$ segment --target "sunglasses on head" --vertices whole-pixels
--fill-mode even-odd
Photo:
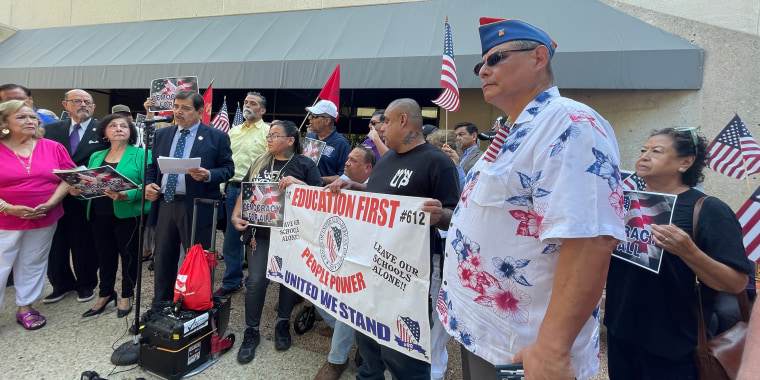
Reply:
[[[694,127],[676,127],[672,129],[677,132],[686,132],[686,131],[690,132],[691,137],[694,145],[695,150],[695,154],[697,153],[698,149],[698,137],[696,133],[696,128]]]
[[[486,64],[490,67],[496,66],[500,61],[504,60],[509,56],[505,53],[516,52],[531,51],[536,49],[538,46],[530,48],[514,49],[497,51],[491,54],[487,57],[485,62],[480,62],[475,65],[474,70],[474,74],[478,77],[480,71],[484,64]]]

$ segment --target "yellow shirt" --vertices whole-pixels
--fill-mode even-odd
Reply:
[[[235,126],[230,130],[229,134],[231,141],[232,156],[235,166],[235,171],[234,176],[229,181],[240,182],[244,177],[254,160],[260,155],[266,151],[267,147],[266,137],[269,132],[269,125],[260,120],[249,127],[245,127],[245,124]]]

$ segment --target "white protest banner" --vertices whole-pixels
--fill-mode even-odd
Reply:
[[[627,242],[620,244],[613,252],[613,256],[658,274],[662,258],[663,249],[655,245],[651,232],[651,224],[658,224],[665,225],[670,224],[677,195],[648,192],[640,191],[624,190],[623,204],[625,213],[625,226],[627,238]]]
[[[242,219],[249,221],[250,225],[265,227],[283,227],[283,205],[285,197],[285,193],[279,187],[278,182],[243,182],[241,185]]]
[[[293,185],[286,188],[285,207],[286,218],[282,229],[273,229],[270,242],[268,277],[289,287],[338,319],[381,344],[423,361],[430,362],[430,329],[428,313],[428,296],[430,268],[430,234],[429,213],[421,211],[425,198],[405,197],[363,192],[343,191],[338,197],[318,187]]]

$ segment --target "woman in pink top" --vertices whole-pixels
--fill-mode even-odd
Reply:
[[[5,163],[0,171],[0,289],[4,289],[11,269],[13,269],[17,308],[16,321],[29,331],[44,327],[46,319],[32,308],[32,302],[40,295],[45,281],[48,255],[57,221],[64,213],[59,203],[68,192],[68,185],[52,173],[54,169],[69,169],[75,166],[62,144],[42,138],[44,132],[33,109],[21,101],[11,100],[0,104],[0,161]],[[4,291],[0,293],[0,306],[3,300]]]

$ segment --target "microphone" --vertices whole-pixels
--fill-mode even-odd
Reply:
[[[146,125],[153,124],[161,122],[165,122],[170,123],[174,120],[174,116],[172,115],[167,115],[169,116],[155,118],[151,119],[145,119],[142,123]]]

